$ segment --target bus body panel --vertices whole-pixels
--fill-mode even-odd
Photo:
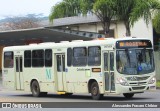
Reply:
[[[4,63],[4,53],[12,51],[14,54],[14,68],[5,68],[4,64],[2,69],[3,79],[3,83],[4,87],[15,90],[20,90],[31,91],[31,85],[33,80],[37,81],[40,87],[40,92],[51,92],[55,93],[59,92],[74,93],[89,93],[91,85],[89,81],[96,81],[98,85],[100,94],[109,94],[136,93],[143,92],[146,90],[154,89],[155,84],[148,84],[151,78],[155,76],[155,72],[147,74],[137,75],[130,75],[120,74],[117,70],[116,50],[115,45],[117,40],[122,40],[124,39],[107,39],[109,40],[91,41],[78,42],[60,43],[46,44],[42,45],[42,44],[31,46],[33,45],[21,46],[5,47],[3,50],[2,64]],[[74,65],[68,66],[67,59],[68,54],[67,49],[69,48],[73,49],[79,47],[84,47],[88,50],[88,48],[97,46],[100,47],[101,51],[100,53],[101,61],[100,65],[93,65],[78,66]],[[44,67],[24,67],[24,51],[28,50],[32,51],[39,50],[43,50],[45,54],[46,48],[52,50],[52,66],[48,67],[42,66]],[[119,83],[118,78],[123,78],[124,79],[128,77],[133,77],[131,76],[144,78],[142,77],[149,76],[146,80],[137,81],[134,83],[145,82],[145,84],[137,84],[137,86],[131,83],[134,81],[126,80],[130,86],[124,86]],[[20,63],[22,58],[23,72],[19,71],[17,74],[16,64],[16,60],[18,56]],[[20,88],[17,89],[17,78],[16,74],[22,75],[21,84]],[[147,39],[131,38],[126,38],[123,40],[145,40]],[[86,55],[88,56],[88,51]],[[141,86],[145,86],[144,88]],[[44,64],[45,66],[45,61]]]

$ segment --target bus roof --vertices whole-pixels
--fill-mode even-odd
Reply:
[[[18,50],[24,50],[29,49],[27,50],[34,49],[49,48],[57,48],[72,47],[78,47],[93,46],[97,46],[102,45],[111,44],[115,46],[115,42],[121,40],[121,41],[124,40],[150,40],[146,38],[140,38],[130,37],[126,37],[124,38],[120,38],[116,39],[112,38],[104,38],[103,40],[101,39],[102,40],[97,40],[97,39],[89,41],[75,40],[70,42],[68,41],[64,41],[60,43],[49,42],[37,44],[22,45],[20,46],[9,46],[4,48],[3,50],[5,51],[9,51],[13,50],[11,51]]]

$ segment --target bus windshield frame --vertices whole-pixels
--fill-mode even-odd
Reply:
[[[154,56],[151,41],[147,40],[135,40],[131,41],[132,40],[128,41],[120,41],[116,42],[116,46],[117,50],[116,51],[116,67],[117,71],[121,74],[132,75],[137,75],[148,74],[154,72],[155,68],[154,61]]]

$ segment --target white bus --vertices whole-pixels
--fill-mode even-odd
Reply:
[[[21,46],[15,46],[5,47],[3,50],[2,63],[3,83],[4,87],[15,90],[27,91],[31,91],[33,96],[37,97],[46,95],[48,92],[67,95],[70,95],[74,93],[91,93],[93,99],[97,100],[101,98],[105,94],[123,94],[127,98],[131,98],[137,93],[142,93],[147,90],[155,90],[156,88],[155,68],[154,63],[154,57],[152,44],[150,40],[143,38],[137,38],[127,37],[122,39],[114,39],[110,38],[102,40],[83,41],[81,40],[69,42],[68,41],[64,41],[60,43],[47,43],[33,44]]]

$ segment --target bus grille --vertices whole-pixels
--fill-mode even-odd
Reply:
[[[133,90],[141,90],[145,89],[146,86],[143,86],[139,87],[132,87]]]
[[[141,81],[146,80],[151,76],[139,77],[134,76],[132,77],[127,77],[125,78],[129,81]]]

